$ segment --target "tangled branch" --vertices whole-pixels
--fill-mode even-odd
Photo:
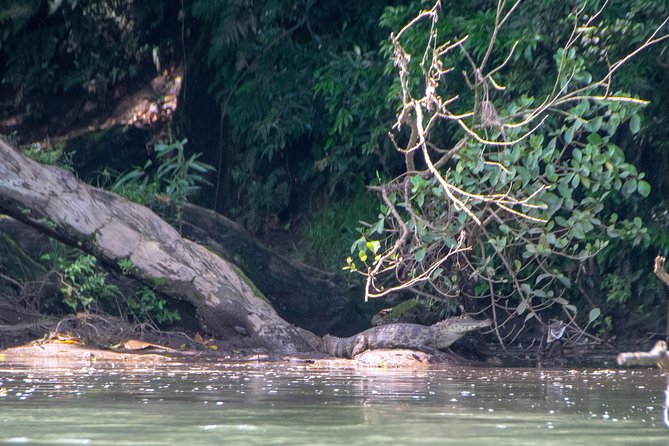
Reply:
[[[517,42],[495,66],[497,37],[519,6],[520,0],[507,7],[506,0],[499,0],[489,40],[479,61],[467,50],[468,35],[440,43],[438,23],[441,5],[438,0],[431,9],[422,11],[396,34],[392,34],[393,60],[401,86],[401,107],[389,136],[396,150],[405,157],[405,173],[381,185],[370,188],[379,194],[386,210],[381,219],[359,244],[361,260],[368,266],[360,271],[350,260],[350,268],[366,276],[365,299],[406,291],[446,300],[456,297],[487,297],[488,304],[478,307],[493,316],[501,343],[510,343],[531,319],[548,330],[555,324],[541,313],[557,304],[569,329],[559,332],[582,336],[585,328],[576,323],[576,308],[563,298],[558,286],[566,280],[563,274],[549,267],[548,255],[580,260],[605,246],[605,241],[592,242],[587,251],[579,247],[580,224],[590,232],[596,230],[579,221],[582,212],[574,198],[556,195],[558,187],[576,188],[575,173],[567,161],[574,148],[574,134],[580,135],[584,124],[565,129],[561,140],[546,144],[547,123],[565,122],[565,108],[588,101],[605,108],[613,102],[635,107],[646,101],[610,92],[614,74],[637,53],[668,38],[661,33],[669,18],[633,51],[612,64],[601,78],[582,85],[575,81],[581,67],[575,62],[577,42],[594,26],[606,5],[584,20],[585,7],[575,12],[573,30],[559,53],[553,85],[541,100],[524,104],[512,113],[495,106],[495,97],[507,89],[494,78],[502,75],[511,63]],[[403,38],[427,24],[427,41],[417,64],[403,43]],[[449,76],[454,73],[457,59],[469,66],[462,74],[470,90],[467,97],[449,90]],[[554,223],[558,215],[570,223],[562,228]],[[375,233],[386,237],[378,241],[369,241]],[[367,251],[373,252],[373,262],[367,262]],[[533,165],[515,153],[531,158]],[[502,97],[507,104],[515,98]],[[587,325],[597,317],[593,312]],[[555,320],[556,311],[548,314]]]

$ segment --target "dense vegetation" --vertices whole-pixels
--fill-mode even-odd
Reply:
[[[403,36],[402,47],[413,56],[406,85],[401,83],[392,59],[395,48],[387,36],[398,31],[421,10],[429,10],[434,4],[424,1],[298,1],[294,2],[245,0],[137,1],[11,0],[0,8],[0,60],[1,98],[8,111],[23,116],[24,131],[32,123],[70,112],[53,108],[61,101],[44,99],[72,96],[95,98],[103,111],[125,85],[173,65],[186,67],[174,134],[189,141],[185,148],[216,168],[199,201],[239,220],[252,231],[262,232],[270,222],[289,229],[300,226],[304,238],[302,257],[316,266],[340,269],[350,254],[349,268],[363,270],[393,241],[380,235],[408,219],[409,207],[403,205],[391,224],[394,201],[384,202],[381,187],[397,178],[408,179],[408,196],[420,215],[440,226],[435,230],[415,224],[409,229],[419,235],[401,256],[406,260],[397,276],[402,282],[430,269],[439,254],[435,242],[453,248],[463,228],[479,250],[464,257],[471,269],[447,263],[438,274],[441,293],[421,287],[406,289],[405,296],[423,296],[444,315],[461,305],[476,308],[465,297],[509,298],[499,306],[522,320],[555,302],[560,310],[546,315],[545,322],[565,314],[605,335],[626,322],[638,322],[655,331],[663,330],[665,290],[650,277],[652,257],[669,252],[668,160],[669,43],[665,39],[636,55],[618,70],[608,93],[651,100],[647,106],[632,102],[573,101],[545,120],[542,129],[510,147],[498,146],[483,155],[485,143],[469,142],[441,167],[453,185],[472,193],[496,194],[511,191],[519,201],[533,196],[540,178],[554,184],[541,199],[548,209],[517,208],[526,216],[551,221],[548,226],[492,221],[477,236],[471,223],[489,211],[453,214],[433,178],[405,174],[409,167],[394,145],[408,148],[410,128],[399,128],[393,141],[388,135],[404,105],[403,88],[423,98],[425,78],[418,63],[430,36],[429,27],[417,27]],[[480,104],[494,104],[495,119],[508,124],[569,82],[573,91],[605,78],[611,65],[640,46],[659,27],[658,37],[667,34],[669,7],[663,1],[611,1],[594,22],[571,40],[576,15],[585,24],[603,2],[592,2],[578,15],[580,2],[524,1],[500,28],[492,51],[487,50],[497,17],[497,2],[483,0],[470,2],[442,1],[437,26],[440,43],[469,36],[462,50],[449,52],[443,64],[455,69],[436,90],[443,98],[459,96],[454,114],[472,110],[481,117]],[[463,140],[463,129],[455,124],[432,129],[429,140],[435,148],[452,147]],[[519,139],[528,128],[503,128],[478,120],[479,131],[489,139]],[[504,65],[493,78],[503,91],[477,79],[469,59],[476,64],[488,58],[488,68]],[[502,282],[515,270],[525,283],[513,287]],[[505,266],[488,259],[503,251]],[[365,188],[371,184],[380,195],[379,202]],[[355,232],[359,220],[368,221],[361,234]],[[504,179],[495,163],[508,171]],[[533,261],[540,269],[524,269]]]

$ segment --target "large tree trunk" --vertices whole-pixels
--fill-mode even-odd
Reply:
[[[184,235],[190,239],[209,247],[240,268],[271,302],[283,318],[318,335],[329,333],[339,336],[349,336],[369,327],[369,321],[355,303],[354,298],[362,298],[362,289],[352,289],[345,281],[338,277],[296,262],[274,253],[261,244],[239,225],[223,216],[210,210],[188,204],[183,207],[182,218],[182,230]]]
[[[130,259],[135,267],[139,278],[160,287],[161,291],[189,302],[196,307],[203,322],[209,330],[223,337],[237,331],[246,331],[253,344],[264,346],[275,352],[294,353],[311,349],[298,332],[275,312],[271,305],[245,281],[230,263],[203,247],[181,237],[178,232],[149,209],[126,200],[112,193],[85,184],[66,171],[56,167],[43,165],[24,157],[5,142],[0,141],[0,210],[61,240],[89,252],[110,265],[115,265],[120,259]]]

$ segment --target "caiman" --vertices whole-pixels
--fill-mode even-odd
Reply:
[[[483,328],[489,327],[491,323],[490,319],[480,320],[475,319],[467,315],[445,319],[430,326],[410,323],[396,323],[377,326],[350,337],[341,338],[330,335],[323,336],[320,345],[320,351],[338,357],[352,358],[366,350],[375,349],[391,349],[402,348],[420,350],[430,353],[448,348],[467,333]]]

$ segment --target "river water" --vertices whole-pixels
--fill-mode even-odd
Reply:
[[[554,370],[445,367],[427,370],[402,371],[387,369],[328,369],[302,364],[190,362],[174,362],[152,366],[111,363],[62,368],[41,364],[19,364],[0,361],[0,444],[183,445],[416,445],[669,445],[669,430],[662,422],[665,379],[658,370]]]

